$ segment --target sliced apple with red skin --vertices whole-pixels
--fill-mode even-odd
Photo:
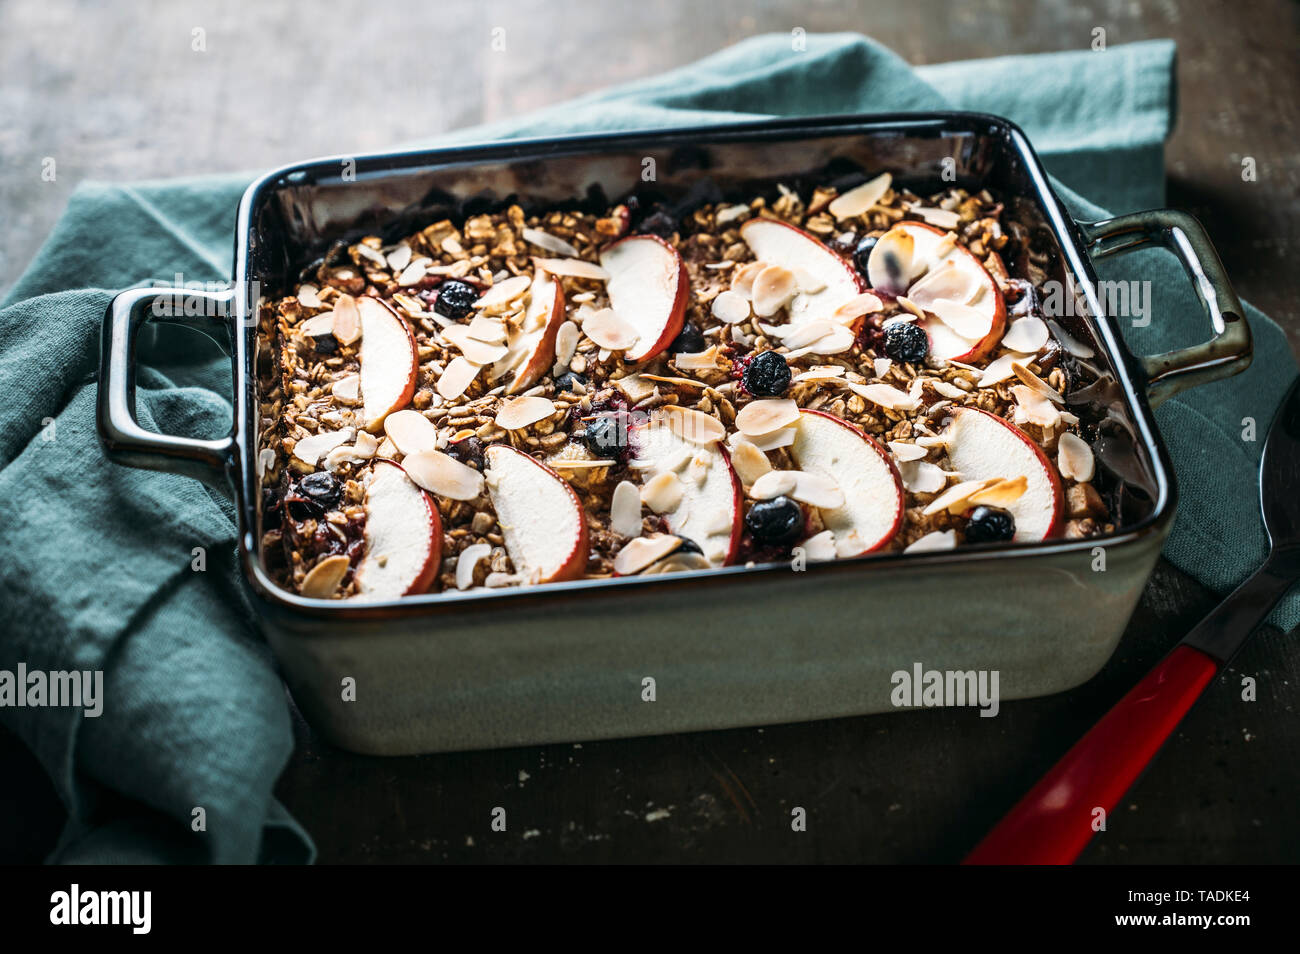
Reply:
[[[960,474],[961,481],[1026,477],[1026,490],[1020,497],[1004,506],[1015,520],[1014,540],[1035,542],[1059,535],[1064,512],[1063,491],[1057,470],[1034,441],[1012,424],[993,414],[974,408],[961,407],[955,410],[945,434],[951,469]]]
[[[369,296],[356,298],[362,335],[359,349],[361,414],[363,426],[372,433],[379,433],[387,415],[406,406],[414,394],[418,372],[418,353],[414,336],[408,323],[383,301]]]
[[[802,409],[796,427],[795,440],[788,450],[800,470],[830,478],[844,494],[845,504],[834,509],[820,509],[823,525],[833,533],[838,557],[851,557],[881,549],[896,536],[904,519],[905,496],[901,478],[887,451],[869,435],[842,419],[816,410]]]
[[[382,600],[425,592],[434,580],[440,567],[442,550],[442,526],[438,511],[431,497],[411,480],[400,465],[387,459],[376,461],[366,491],[365,553],[355,571],[358,588],[357,599]]]
[[[868,290],[866,284],[854,266],[812,235],[783,221],[761,217],[748,220],[740,228],[741,237],[754,253],[757,260],[812,276],[821,287],[815,291],[797,291],[787,306],[790,324],[800,324],[819,319],[832,320],[837,309]],[[863,321],[860,316],[852,325],[855,329]]]
[[[966,362],[979,361],[995,350],[1006,328],[1006,311],[1004,298],[996,282],[978,258],[958,242],[942,247],[947,232],[927,224],[908,221],[897,224],[878,240],[868,260],[868,278],[874,291],[912,298],[911,292],[924,286],[927,280],[942,270],[952,268],[961,280],[950,285],[962,287],[961,297],[968,300],[953,300],[951,307],[961,316],[963,333],[959,334],[932,309],[931,302],[916,302],[927,314],[916,322],[929,336],[931,355],[939,359]]]
[[[572,487],[552,469],[529,455],[507,444],[491,444],[485,452],[486,485],[504,537],[506,549],[517,572],[531,582],[541,583],[576,579],[584,573],[588,560],[588,529],[584,509]]]
[[[743,487],[731,464],[729,455],[721,442],[695,443],[682,438],[667,424],[656,420],[638,424],[629,429],[629,438],[640,460],[654,463],[642,472],[645,483],[664,472],[673,471],[681,483],[682,500],[672,511],[661,514],[673,534],[691,540],[698,545],[711,566],[725,566],[733,563],[739,552],[743,527]]]
[[[510,353],[501,361],[517,368],[505,393],[516,394],[532,386],[542,375],[550,370],[554,360],[557,335],[566,318],[565,301],[561,284],[543,270],[535,271],[530,297],[520,329],[510,344]]]
[[[600,253],[600,264],[609,274],[606,287],[611,309],[638,331],[638,340],[624,352],[624,359],[632,363],[645,361],[663,352],[681,332],[690,293],[689,277],[684,263],[675,249],[663,239],[653,235],[634,235],[616,241]]]

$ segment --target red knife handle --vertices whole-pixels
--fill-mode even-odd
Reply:
[[[1003,819],[967,857],[963,864],[1072,864],[1093,835],[1099,808],[1109,814],[1215,675],[1219,663],[1201,651],[1180,644],[1085,735]]]

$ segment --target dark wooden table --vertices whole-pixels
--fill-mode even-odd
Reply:
[[[363,151],[515,114],[599,87],[678,66],[757,32],[855,30],[870,33],[914,63],[1087,47],[1094,27],[1105,27],[1110,45],[1168,35],[1179,42],[1181,113],[1167,153],[1170,204],[1197,213],[1214,235],[1239,292],[1276,318],[1300,345],[1300,273],[1288,260],[1300,245],[1300,68],[1296,54],[1300,8],[1287,0],[1187,5],[1010,1],[987,5],[928,0],[883,4],[653,0],[600,4],[561,0],[543,3],[313,4],[310,12],[288,0],[243,4],[137,3],[131,12],[70,0],[9,0],[0,17],[0,290],[17,278],[79,179],[134,179],[267,167],[313,155]],[[1118,697],[1215,603],[1212,594],[1168,566],[1159,567],[1116,654],[1100,675],[1071,693],[1004,705],[993,725],[969,711],[944,710],[690,735],[397,759],[372,759],[337,752],[297,721],[298,747],[278,794],[313,834],[325,862],[445,861],[954,861]],[[1294,805],[1300,750],[1295,704],[1300,662],[1293,635],[1262,632],[1189,717],[1083,858],[1089,862],[1272,862],[1300,860],[1300,823]],[[39,860],[56,836],[62,815],[40,770],[12,736],[0,732],[0,858]],[[510,832],[492,834],[488,814],[498,804],[509,809]],[[1240,700],[1241,675],[1258,679],[1258,702]],[[791,832],[790,810],[807,809],[808,832]],[[1241,159],[1254,157],[1259,180],[1242,184]],[[40,179],[45,156],[57,158],[57,180]],[[506,29],[507,53],[489,48],[496,27]],[[191,49],[200,28],[207,50]]]

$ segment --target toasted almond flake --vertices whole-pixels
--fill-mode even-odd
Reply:
[[[612,467],[618,463],[613,459],[567,459],[551,458],[547,464],[556,470],[586,470]]]
[[[496,425],[507,431],[522,429],[529,426],[554,414],[556,410],[555,404],[548,398],[534,395],[515,398],[505,403],[498,412],[495,418]]]
[[[742,204],[727,206],[717,211],[714,222],[718,225],[723,225],[735,220],[750,211],[749,206]]]
[[[797,292],[813,295],[822,291],[827,287],[825,280],[815,273],[801,266],[794,266],[791,270],[794,275]]]
[[[329,557],[317,564],[306,574],[300,587],[300,594],[308,598],[321,599],[333,597],[350,566],[350,559],[345,555],[341,554]]]
[[[956,245],[958,238],[955,232],[949,230],[936,244],[931,250],[930,254],[932,258],[937,260],[945,255]]]
[[[989,387],[1007,380],[1015,376],[1012,364],[1023,363],[1027,356],[1014,352],[1010,352],[999,357],[990,363],[981,371],[977,386],[981,388]]]
[[[798,291],[794,273],[789,269],[779,265],[769,265],[756,275],[753,281],[751,297],[754,313],[761,317],[771,316],[781,310]]]
[[[640,376],[649,381],[669,384],[677,386],[691,387],[701,389],[707,388],[710,386],[699,381],[683,377],[656,375],[655,374],[645,373]],[[685,356],[677,355],[678,359]]]
[[[654,420],[665,422],[676,435],[687,441],[698,444],[708,444],[722,439],[726,435],[725,427],[715,418],[702,412],[673,405],[667,405],[656,410],[654,414]]]
[[[734,291],[728,290],[720,293],[713,300],[711,304],[711,313],[719,320],[727,324],[736,324],[746,321],[750,316],[750,303],[744,296]]]
[[[782,427],[795,423],[799,418],[800,411],[797,403],[793,399],[773,398],[753,400],[740,409],[735,418],[735,427],[743,434],[750,436],[768,433]]]
[[[764,333],[781,340],[787,347],[796,348],[801,347],[836,329],[837,325],[826,319],[815,319],[799,324],[775,325],[759,323],[759,327]]]
[[[1048,324],[1051,332],[1060,344],[1071,354],[1077,357],[1085,359],[1091,358],[1096,354],[1092,348],[1073,337],[1056,321],[1048,319]]]
[[[946,447],[949,442],[946,436],[941,435],[923,434],[916,438],[916,443],[920,446],[927,448]]]
[[[270,474],[274,468],[277,460],[277,456],[274,450],[267,448],[263,448],[258,455],[258,476],[263,478]]]
[[[832,321],[846,323],[864,315],[877,312],[883,308],[883,304],[878,297],[870,293],[864,293],[856,296],[838,307],[832,314]]]
[[[605,308],[586,317],[582,325],[582,330],[585,335],[602,348],[617,351],[625,350],[633,346],[639,338],[638,330],[629,322],[623,319],[612,308]]]
[[[539,229],[524,227],[519,234],[526,241],[548,252],[566,256],[578,257],[579,251],[565,240]]]
[[[784,471],[770,470],[755,479],[750,488],[749,495],[754,500],[768,500],[779,496],[791,494],[797,487],[800,475],[799,471]]]
[[[807,560],[814,562],[824,562],[832,560],[837,556],[837,551],[833,532],[829,530],[824,530],[804,541],[801,545]]]
[[[474,308],[480,310],[496,310],[513,303],[529,289],[533,281],[528,275],[515,275],[491,286],[474,304]]]
[[[603,281],[607,281],[610,276],[607,270],[597,264],[574,258],[534,258],[534,265],[556,276],[565,276]]]
[[[456,564],[455,579],[457,590],[467,590],[473,583],[474,573],[478,563],[482,560],[490,556],[492,548],[489,543],[476,543],[467,547],[458,555]]]
[[[343,430],[318,433],[297,441],[294,447],[293,455],[308,464],[315,465],[323,455],[338,446],[352,439],[354,431],[350,428],[344,428]]]
[[[399,453],[394,443],[386,437],[380,443],[376,451],[376,456],[384,458],[395,458]]]
[[[972,495],[1000,479],[998,478],[985,478],[980,480],[962,481],[950,487],[925,507],[922,512],[926,517],[948,510],[953,513],[960,513],[965,507]]]
[[[354,297],[343,292],[333,303],[333,335],[341,344],[350,345],[359,339],[361,335],[360,314]]]
[[[948,382],[935,379],[931,383],[932,388],[938,393],[944,397],[955,400],[961,400],[967,397],[967,392],[956,386]]]
[[[963,268],[952,265],[946,265],[928,273],[908,289],[908,298],[923,309],[932,310],[935,303],[942,300],[948,300],[960,305],[968,305],[980,290],[981,286],[969,268]]]
[[[1062,476],[1080,482],[1087,482],[1092,480],[1095,470],[1095,461],[1092,449],[1086,442],[1071,432],[1065,432],[1060,437],[1058,443],[1058,468]]]
[[[440,248],[445,252],[451,255],[460,255],[464,252],[464,248],[455,236],[447,236],[440,242]]]
[[[678,548],[681,544],[680,538],[669,534],[655,534],[645,537],[638,537],[630,541],[614,556],[614,571],[620,575],[628,575],[633,574],[656,562]]]
[[[456,356],[449,362],[437,381],[436,390],[443,398],[449,401],[459,398],[466,390],[477,376],[482,367],[461,356]]]
[[[319,290],[316,285],[307,283],[300,286],[298,290],[297,297],[299,303],[305,307],[314,308],[322,307],[323,305],[318,296]]]
[[[888,441],[888,446],[896,459],[901,462],[918,460],[927,456],[928,450],[916,444],[897,441]]]
[[[786,358],[794,358],[807,354],[828,355],[841,353],[851,350],[856,340],[854,333],[850,328],[837,326],[829,333],[819,338],[803,348],[791,351]]]
[[[632,403],[638,403],[654,393],[656,385],[643,374],[630,374],[611,383]]]
[[[873,368],[877,378],[882,378],[886,376],[892,367],[892,360],[885,357],[878,357],[873,359]]]
[[[729,289],[746,299],[752,299],[754,281],[768,264],[760,261],[754,261],[745,264],[733,274]]]
[[[1026,422],[1032,423],[1044,428],[1054,428],[1060,419],[1060,415],[1053,403],[1034,388],[1022,384],[1012,386],[1010,390],[1017,403],[1017,423]]]
[[[828,366],[817,366],[796,375],[791,379],[791,383],[798,383],[806,381],[816,381],[844,377],[845,369],[837,364]]]
[[[634,483],[623,479],[615,488],[611,498],[610,517],[610,528],[616,533],[626,537],[637,537],[642,531],[642,507],[640,491]]]
[[[947,484],[947,474],[938,466],[923,460],[901,461],[898,467],[900,477],[906,489],[914,493],[939,493]]]
[[[1014,362],[1011,369],[1017,378],[1044,397],[1056,404],[1064,405],[1064,397],[1022,363]]]
[[[734,444],[731,451],[731,465],[744,486],[751,486],[758,478],[773,470],[768,457],[750,441],[741,439]]]
[[[961,217],[955,212],[937,208],[922,206],[914,206],[910,211],[918,215],[926,222],[939,228],[948,230],[955,229],[961,222]]]
[[[701,554],[693,552],[684,553],[679,550],[656,562],[642,572],[642,576],[660,575],[669,573],[710,569],[712,565],[707,557]]]
[[[852,391],[867,400],[886,409],[908,411],[915,410],[919,405],[919,400],[915,397],[889,385],[878,383],[863,385],[845,381],[844,385]]]
[[[761,451],[770,451],[793,444],[796,434],[796,427],[792,425],[780,428],[773,431],[758,435],[750,435],[745,438]],[[742,438],[739,432],[735,432],[734,437],[738,440]]]
[[[408,244],[402,243],[397,246],[387,255],[386,260],[387,266],[395,272],[400,273],[410,263],[412,255],[412,249]]]
[[[954,530],[946,530],[942,531],[933,531],[923,536],[904,549],[904,553],[934,552],[955,549],[956,545],[956,536]]]
[[[334,314],[331,310],[313,316],[302,322],[298,327],[298,332],[307,337],[317,337],[332,333],[334,325]]]
[[[683,483],[676,474],[669,470],[656,475],[647,482],[641,490],[641,501],[655,513],[661,514],[675,511],[682,502],[685,490]]]
[[[922,309],[908,298],[899,294],[896,298],[897,303],[908,311],[916,318],[925,318],[924,310]]]
[[[467,326],[453,325],[442,330],[443,337],[459,349],[467,360],[479,366],[495,363],[507,355],[509,348],[502,344],[488,344],[471,336]]]
[[[959,336],[971,341],[978,341],[988,334],[991,326],[991,317],[987,312],[979,308],[944,299],[939,299],[931,303],[927,308],[933,313],[950,329]]]
[[[425,450],[403,457],[402,465],[410,479],[424,489],[436,495],[459,501],[473,500],[482,494],[484,487],[484,475],[477,470],[438,450]]]
[[[385,418],[384,425],[385,434],[395,445],[402,454],[407,455],[426,450],[435,450],[438,442],[437,427],[418,411],[407,409],[390,414]]]
[[[1036,316],[1030,315],[1012,320],[1001,342],[1003,348],[1028,354],[1035,354],[1045,347],[1050,337],[1049,329],[1044,321]]]
[[[802,471],[797,473],[795,485],[789,493],[796,500],[821,509],[837,509],[845,504],[845,495],[836,482],[824,475]]]
[[[414,261],[407,265],[397,277],[397,282],[400,286],[405,287],[416,285],[426,277],[427,271],[425,266],[419,261]]]
[[[581,336],[581,330],[576,324],[570,321],[565,321],[560,327],[557,333],[555,347],[556,367],[566,368],[572,359]]]
[[[465,333],[469,338],[492,345],[500,345],[506,343],[508,335],[506,324],[500,319],[482,314],[476,314],[467,327]]]
[[[720,354],[720,346],[714,345],[701,352],[689,353],[679,353],[674,356],[674,362],[679,370],[710,370],[718,367]],[[698,382],[690,382],[699,386]]]
[[[363,243],[354,246],[358,254],[380,268],[388,268],[387,258],[380,252]]]
[[[838,221],[863,214],[873,208],[888,191],[892,184],[892,176],[888,173],[883,173],[838,196],[829,203],[828,210]]]
[[[1027,491],[1027,479],[1024,475],[1011,478],[1006,478],[998,481],[972,495],[968,501],[970,505],[983,505],[999,507],[1005,507],[1019,499]]]

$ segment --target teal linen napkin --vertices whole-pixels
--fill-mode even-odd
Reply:
[[[0,708],[0,718],[30,746],[50,774],[71,816],[53,861],[308,861],[314,856],[310,840],[270,794],[293,746],[286,704],[266,647],[255,635],[234,565],[234,523],[228,499],[184,478],[109,466],[97,444],[93,414],[100,320],[114,290],[150,281],[229,279],[235,208],[249,175],[130,185],[87,184],[78,189],[45,246],[0,306],[0,379],[11,384],[0,417],[0,602],[9,624],[0,639],[0,668],[105,670],[104,714],[92,720],[76,710]],[[520,119],[439,138],[441,143],[820,114],[966,108],[1006,115],[1024,127],[1065,187],[1060,191],[1076,217],[1098,219],[1107,214],[1075,192],[1117,211],[1160,204],[1163,192],[1162,151],[1172,118],[1174,49],[1167,41],[1116,47],[1101,53],[1068,53],[912,68],[870,39],[847,35],[810,36],[801,52],[784,35],[754,38],[682,69],[578,99]],[[1261,434],[1296,367],[1280,330],[1253,308],[1248,311],[1256,342],[1256,363],[1246,375],[1172,399],[1158,413],[1180,476],[1184,503],[1166,554],[1180,567],[1220,591],[1239,581],[1264,554],[1253,489],[1260,445],[1239,440],[1242,417],[1255,417]],[[140,374],[139,413],[145,425],[176,434],[211,437],[228,429],[231,413],[227,361],[180,330],[161,328],[147,335],[149,367]],[[1173,262],[1153,254],[1122,258],[1119,273],[1153,280],[1155,318],[1131,337],[1134,348],[1151,352],[1192,342],[1207,333]],[[1294,599],[1274,614],[1279,625],[1294,626],[1300,611]],[[206,571],[191,569],[196,546],[207,553]],[[204,808],[205,831],[194,832],[195,808]]]

